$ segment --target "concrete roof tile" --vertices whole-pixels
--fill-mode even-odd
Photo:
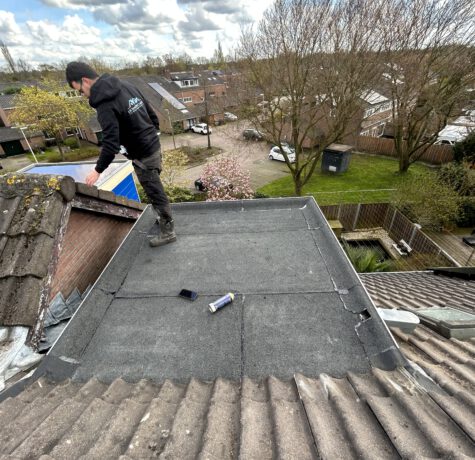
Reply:
[[[40,234],[36,236],[26,235],[10,238],[9,237],[1,255],[4,261],[0,266],[0,279],[12,276],[21,277],[30,275],[38,278],[42,278],[47,275],[53,247],[54,239],[46,234]]]
[[[54,458],[125,458],[129,459],[164,458],[263,458],[328,458],[359,457],[372,459],[465,456],[473,456],[474,407],[463,403],[471,394],[463,390],[451,395],[440,389],[429,393],[418,391],[404,370],[386,371],[374,370],[362,375],[350,374],[339,380],[324,374],[316,378],[298,374],[292,380],[283,380],[272,377],[262,380],[245,379],[241,382],[217,379],[211,383],[192,379],[185,385],[167,381],[160,385],[145,381],[132,384],[117,380],[108,387],[94,380],[83,383],[49,383],[44,391],[31,393],[27,403],[19,396],[0,402],[0,415],[8,414],[9,424],[0,434],[0,454],[6,458],[19,458],[47,456]],[[13,402],[21,402],[23,409],[16,413]]]
[[[42,284],[41,279],[33,276],[17,277],[0,278],[0,324],[7,326],[13,326],[17,325],[32,326],[36,324],[40,300],[41,288]]]

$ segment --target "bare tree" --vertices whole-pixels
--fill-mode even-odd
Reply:
[[[243,31],[238,52],[241,66],[242,80],[238,93],[243,116],[249,120],[272,142],[280,146],[293,179],[296,195],[301,195],[305,184],[313,174],[322,151],[332,143],[340,141],[359,127],[358,115],[362,110],[360,97],[371,85],[378,72],[376,64],[379,44],[372,25],[367,19],[381,6],[361,0],[349,1],[315,0],[277,0],[266,12],[258,26]],[[296,156],[296,163],[291,163],[281,144],[285,141],[294,145]]]
[[[393,120],[395,148],[398,154],[400,172],[405,172],[413,162],[419,159],[423,154],[437,139],[437,134],[450,117],[460,114],[460,109],[463,103],[466,89],[474,80],[475,62],[473,58],[473,45],[475,34],[475,0],[393,0],[389,2],[382,2],[382,14],[373,17],[373,22],[378,30],[383,47],[382,73],[390,90],[394,102],[393,109]]]
[[[224,69],[226,64],[225,58],[222,49],[221,43],[218,37],[216,37],[217,43],[217,47],[213,54],[212,60],[212,64],[214,68],[220,69]]]
[[[15,62],[10,53],[8,47],[4,41],[0,39],[0,48],[9,68],[14,75],[16,73],[16,69]]]

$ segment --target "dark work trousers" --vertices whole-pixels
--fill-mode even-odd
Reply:
[[[139,181],[143,188],[150,202],[155,210],[159,215],[161,219],[168,221],[172,220],[172,215],[169,201],[160,178],[161,166],[161,153],[160,150],[147,157],[136,160],[132,160],[135,172]]]

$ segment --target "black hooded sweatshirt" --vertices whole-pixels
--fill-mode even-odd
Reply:
[[[98,173],[102,173],[111,163],[122,145],[127,149],[127,156],[132,159],[144,158],[157,151],[161,147],[157,133],[159,129],[159,122],[158,117],[138,89],[129,83],[107,74],[103,74],[92,86],[88,103],[97,110],[97,117],[102,129],[103,136],[101,152],[95,168]]]

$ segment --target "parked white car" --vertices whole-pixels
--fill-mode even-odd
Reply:
[[[208,134],[208,127],[206,123],[200,123],[192,126],[191,129],[193,132],[203,134]],[[209,128],[209,132],[211,135],[212,131],[211,127],[209,127]]]
[[[224,112],[224,119],[228,121],[235,121],[239,118],[237,116],[232,113],[228,112]]]
[[[438,137],[434,145],[454,145],[458,142],[463,141],[475,128],[468,126],[452,125],[448,125],[438,133]]]
[[[281,151],[279,146],[275,146],[270,149],[269,155],[269,159],[271,160],[275,160],[285,162],[285,160],[284,156]],[[287,155],[290,162],[290,163],[294,163],[295,161],[295,150],[287,144],[282,144],[282,147],[284,151]]]

